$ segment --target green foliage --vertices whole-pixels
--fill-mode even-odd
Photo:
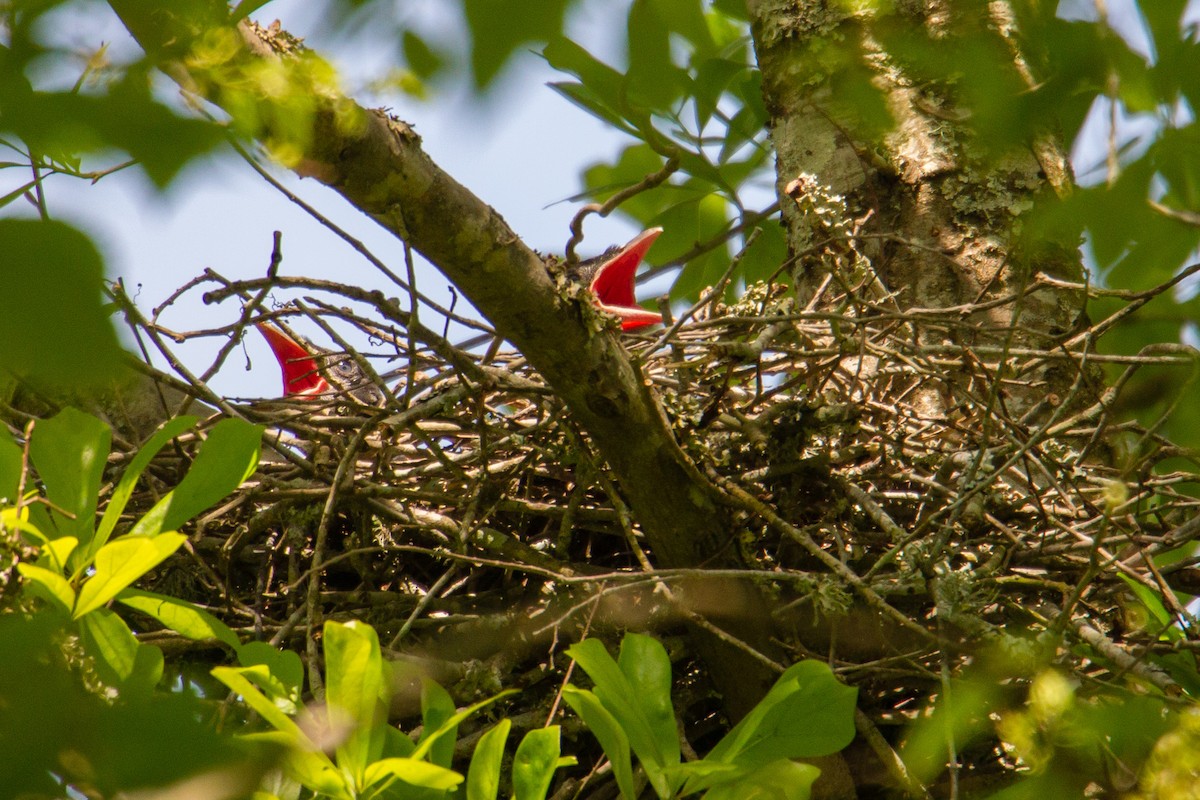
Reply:
[[[0,371],[19,376],[35,385],[57,387],[99,385],[117,369],[121,352],[108,315],[103,308],[101,295],[103,267],[99,253],[86,236],[66,224],[50,221],[0,220],[0,251],[3,255],[5,286],[7,301],[0,317]]]
[[[600,120],[636,139],[612,165],[595,164],[585,172],[586,193],[601,201],[663,169],[669,163],[678,165],[678,175],[655,191],[641,193],[620,208],[644,227],[660,226],[665,229],[652,254],[658,262],[673,262],[691,255],[673,290],[674,296],[694,299],[705,286],[715,283],[729,264],[731,251],[723,241],[733,222],[746,223],[748,232],[760,223],[748,216],[742,193],[769,168],[761,78],[752,56],[745,27],[735,19],[696,0],[638,0],[631,5],[627,22],[629,59],[625,72],[605,63],[580,44],[565,37],[553,38],[542,51],[549,64],[577,79],[550,84],[561,95]],[[782,261],[782,247],[760,247],[746,254],[734,281],[765,278]],[[769,241],[781,243],[777,230]],[[700,253],[691,252],[704,243]]]
[[[933,781],[946,767],[948,747],[961,754],[977,743],[998,736],[1008,751],[1020,759],[1027,773],[997,797],[1013,798],[1084,795],[1088,785],[1111,775],[1110,764],[1119,763],[1126,775],[1140,771],[1156,742],[1180,721],[1169,700],[1156,691],[1143,695],[1114,692],[1096,687],[1082,686],[1052,665],[1053,650],[1012,639],[981,654],[971,672],[949,683],[933,705],[932,713],[923,716],[911,727],[902,751],[905,762],[921,781]]]
[[[321,796],[335,798],[395,798],[399,800],[448,797],[465,779],[450,767],[457,730],[461,722],[513,691],[503,692],[459,711],[443,688],[427,680],[422,687],[422,733],[415,744],[387,723],[387,715],[394,684],[391,665],[382,659],[377,634],[368,624],[326,622],[323,635],[327,686],[324,707],[308,711],[312,718],[303,726],[293,719],[302,710],[291,703],[284,682],[263,665],[215,668],[212,673],[233,691],[274,730],[266,734],[246,734],[248,739],[270,741],[287,747],[282,785],[297,784]],[[529,732],[517,747],[512,768],[514,797],[542,800],[557,768],[575,763],[573,758],[561,757],[557,725]],[[498,796],[504,747],[511,723],[504,719],[481,738],[472,757],[465,789],[468,800],[491,800]],[[326,754],[333,743],[333,757]]]
[[[155,453],[179,433],[194,426],[196,418],[180,417],[163,426],[125,471],[100,521],[96,522],[97,503],[112,434],[101,421],[71,408],[35,426],[29,445],[30,458],[45,490],[45,506],[31,497],[3,511],[3,523],[40,549],[36,559],[18,564],[25,593],[48,604],[51,610],[73,622],[104,683],[131,694],[147,694],[162,676],[163,655],[155,648],[138,642],[125,622],[106,607],[113,601],[125,602],[193,638],[216,638],[236,647],[237,639],[227,627],[203,611],[180,601],[130,589],[132,584],[175,552],[186,538],[174,530],[194,514],[216,503],[244,480],[256,467],[261,429],[237,420],[224,420],[211,431],[187,476],[127,533],[111,538],[135,484]]]
[[[802,800],[819,772],[815,767],[793,763],[792,759],[829,755],[843,749],[855,736],[853,718],[856,690],[837,681],[827,666],[815,661],[800,662],[783,673],[764,699],[701,760],[682,764],[676,721],[670,696],[671,666],[665,649],[655,640],[641,634],[627,634],[622,642],[618,659],[614,661],[599,640],[589,639],[572,646],[568,652],[594,683],[592,692],[569,684],[562,696],[596,736],[609,759],[622,796],[631,799],[638,796],[633,779],[631,755],[636,755],[652,788],[660,799],[704,792],[711,798],[774,796]]]
[[[123,792],[160,787],[203,772],[215,774],[231,787],[241,786],[247,793],[265,769],[267,751],[219,734],[206,719],[207,713],[201,701],[182,693],[146,693],[107,698],[96,692],[69,661],[71,629],[60,616],[48,613],[26,614],[9,612],[0,615],[0,741],[3,754],[4,796],[65,797],[60,781],[94,796],[114,797]]]
[[[571,0],[529,0],[519,3],[513,3],[506,0],[461,0],[471,37],[471,65],[476,87],[481,88],[491,83],[518,47],[526,43],[550,40],[561,32],[565,12]]]

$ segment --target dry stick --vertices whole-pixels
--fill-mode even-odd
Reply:
[[[754,212],[746,216],[740,224],[731,224],[729,228],[713,238],[705,242],[699,243],[690,250],[671,261],[643,272],[637,278],[637,283],[643,283],[671,270],[678,268],[724,244],[738,234],[748,228],[757,226],[761,222],[770,218],[780,210],[779,202],[777,200],[759,212]]]
[[[731,261],[728,267],[715,285],[702,293],[700,298],[688,309],[666,330],[659,337],[649,349],[647,353],[654,353],[673,337],[678,332],[685,322],[692,318],[697,311],[723,294],[725,288],[748,249],[757,239],[761,233],[761,229],[755,229],[747,238],[743,246]]]
[[[314,541],[310,581],[308,587],[306,602],[307,623],[306,648],[310,686],[315,699],[319,702],[324,700],[324,683],[320,671],[320,655],[318,651],[314,629],[314,622],[319,621],[320,609],[321,574],[329,529],[339,493],[355,463],[358,452],[365,440],[369,425],[358,430],[347,446],[346,451],[340,461],[331,482]]]
[[[1083,619],[1071,619],[1070,624],[1079,638],[1097,650],[1101,655],[1110,660],[1119,668],[1148,682],[1172,697],[1177,696],[1182,692],[1181,687],[1161,668],[1145,663],[1129,653],[1110,638],[1089,624]],[[1050,618],[1062,619],[1063,611],[1046,601],[1043,605],[1044,612],[1036,615],[1050,628]]]
[[[442,575],[441,574],[418,601],[411,612],[402,624],[399,630],[387,645],[388,649],[395,650],[411,629],[415,621],[424,611],[432,601],[436,593],[440,591],[457,571],[457,564],[452,564]]]
[[[135,323],[136,327],[144,331],[150,338],[159,352],[166,360],[173,370],[182,375],[192,390],[204,400],[213,405],[229,417],[244,419],[243,415],[223,398],[218,395],[180,362],[162,340],[157,326],[149,322],[122,291],[115,291],[109,295],[120,304],[123,313]]]
[[[869,605],[907,630],[916,634],[923,640],[933,642],[936,637],[891,606],[847,566],[824,550],[805,532],[783,519],[769,506],[751,495],[731,480],[722,476],[710,467],[708,476],[726,495],[744,509],[764,519],[774,528],[789,537],[857,592]]]
[[[895,783],[908,797],[923,800],[931,797],[927,789],[908,769],[902,758],[880,732],[874,722],[862,711],[856,707],[854,713],[854,721],[856,729],[879,760]]]
[[[584,218],[593,213],[605,218],[622,203],[640,193],[658,186],[679,169],[679,159],[675,156],[670,156],[659,171],[647,176],[643,180],[616,193],[603,204],[587,204],[573,218],[569,227],[572,234],[565,247],[565,261],[567,265],[575,265],[579,260],[574,249],[583,241],[584,235],[582,229]]]
[[[478,321],[456,315],[432,299],[418,292],[414,283],[404,281],[390,269],[359,240],[334,223],[289,190],[276,179],[250,154],[231,137],[230,142],[234,149],[262,178],[305,212],[348,244],[373,266],[399,287],[415,295],[426,305],[445,318],[479,330],[491,330]]]

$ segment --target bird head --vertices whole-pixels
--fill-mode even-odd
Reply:
[[[266,339],[280,366],[284,398],[305,398],[326,396],[339,393],[347,395],[366,405],[381,406],[385,398],[379,388],[372,384],[354,359],[348,355],[331,353],[316,346],[301,337],[288,334],[276,326],[266,323],[257,323],[256,327]]]
[[[581,261],[572,271],[575,278],[586,283],[595,296],[599,308],[620,318],[623,330],[628,331],[662,322],[662,314],[646,310],[637,304],[635,293],[635,275],[638,267],[648,250],[664,229],[656,227],[643,232],[622,247],[614,247],[597,257]]]

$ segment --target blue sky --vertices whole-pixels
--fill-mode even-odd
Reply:
[[[194,163],[165,193],[159,193],[135,168],[115,174],[94,185],[59,177],[47,184],[50,213],[85,229],[103,250],[111,278],[122,278],[145,314],[176,288],[209,267],[229,278],[261,277],[268,265],[274,230],[283,232],[283,274],[324,278],[401,293],[345,243],[272,188],[230,151]],[[382,97],[353,92],[365,106],[385,105],[416,128],[428,153],[441,167],[498,210],[527,243],[542,251],[562,252],[576,204],[560,202],[581,190],[580,170],[593,161],[613,158],[629,140],[609,130],[544,85],[559,78],[534,52],[522,50],[504,76],[498,91],[482,100],[468,89],[462,76],[420,101],[397,94]],[[314,9],[322,5],[300,0],[275,0],[255,15],[266,24],[278,16],[289,30],[337,65],[347,88],[361,86],[387,70],[393,46],[368,32],[347,40],[331,39]],[[403,248],[397,240],[314,180],[299,180],[282,168],[272,168],[275,178],[370,248],[390,268],[404,275]],[[210,385],[228,396],[277,396],[279,372],[260,336],[245,336],[245,356],[235,352]],[[622,28],[602,32],[599,22],[623,23],[624,13],[613,13],[613,3],[593,0],[571,18],[572,31],[617,59],[624,55],[604,43],[624,34]],[[234,321],[238,306],[205,307],[195,294],[162,316],[162,323],[180,332]],[[82,52],[129,37],[99,8],[94,23],[69,26],[71,46]],[[407,4],[424,31],[445,39],[464,36],[457,17],[437,1]],[[615,218],[600,220],[592,216],[586,225],[585,255],[630,238],[639,231]],[[210,340],[181,346],[178,351],[193,371],[203,371],[222,342]],[[451,301],[444,277],[421,262],[417,278],[421,290],[447,305]]]
[[[393,66],[395,43],[370,26],[346,38],[332,38],[318,11],[325,5],[307,0],[273,0],[256,15],[264,24],[279,17],[286,28],[337,65],[346,86],[366,106],[384,105],[416,128],[433,160],[497,210],[529,245],[544,251],[561,252],[576,204],[561,202],[581,189],[580,172],[588,163],[612,159],[629,140],[578,110],[544,84],[560,78],[530,49],[519,52],[495,91],[482,99],[468,90],[464,76],[438,88],[423,102],[402,95],[374,96],[358,89]],[[158,193],[135,168],[116,174],[94,185],[59,177],[46,186],[51,214],[85,228],[103,249],[111,278],[123,278],[145,313],[161,302],[176,288],[209,267],[229,278],[256,278],[266,271],[274,230],[283,232],[283,274],[328,278],[400,294],[363,259],[227,152],[195,163],[166,193]],[[274,176],[367,246],[395,271],[404,274],[401,244],[329,190],[274,167]],[[278,392],[279,374],[263,340],[252,333],[211,383],[215,391],[232,396],[275,396]],[[622,64],[626,0],[588,0],[569,17],[569,33],[612,63]],[[55,27],[62,39],[81,54],[113,41],[115,58],[132,45],[105,5],[97,3],[83,25],[76,6],[67,6],[73,23]],[[401,19],[435,40],[459,43],[467,37],[455,4],[440,0],[413,0],[394,4]],[[226,324],[237,318],[237,306],[206,307],[195,293],[165,314],[163,324],[181,331]],[[1103,161],[1108,113],[1099,106],[1072,153],[1082,174]],[[638,231],[616,218],[601,221],[592,215],[587,224],[585,254],[631,238]],[[1110,0],[1107,8],[1116,28],[1138,48],[1140,32],[1128,0]],[[179,352],[193,372],[203,371],[222,342],[209,340],[181,346]],[[424,264],[417,274],[421,290],[448,305],[446,280]],[[1083,17],[1096,12],[1093,3],[1064,2],[1059,12]],[[0,190],[17,178],[0,173]],[[642,291],[646,297],[662,290],[662,283]],[[56,76],[69,85],[78,75],[73,73]],[[175,88],[164,79],[164,91],[174,96]]]

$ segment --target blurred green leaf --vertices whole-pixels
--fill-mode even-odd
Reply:
[[[518,47],[531,42],[551,42],[562,33],[565,12],[571,0],[525,0],[515,3],[504,0],[462,0],[467,23],[471,36],[471,61],[476,88],[482,89],[493,81]]]
[[[448,692],[431,679],[425,678],[422,682],[421,696],[423,740],[437,732],[454,716],[456,709],[453,701]],[[457,731],[456,726],[438,738],[429,749],[427,757],[431,763],[447,768],[451,766],[454,754],[454,748]]]
[[[511,728],[511,720],[504,718],[481,736],[472,755],[467,777],[466,790],[466,800],[495,800],[498,796],[505,745]]]
[[[0,433],[0,504],[16,502],[23,466],[23,457],[22,448],[7,435]]]
[[[240,645],[238,638],[229,627],[208,612],[189,602],[176,598],[140,590],[128,588],[118,593],[117,598],[121,603],[144,613],[156,619],[169,629],[195,641],[216,639],[235,649]]]
[[[139,450],[133,459],[125,469],[117,486],[112,493],[94,537],[85,556],[85,560],[90,560],[98,549],[106,543],[123,513],[136,485],[142,474],[154,457],[168,441],[183,432],[192,428],[197,423],[198,417],[184,415],[166,420],[163,424]]]
[[[147,66],[135,64],[122,79],[110,83],[106,94],[95,95],[70,92],[39,92],[18,81],[0,81],[0,130],[12,131],[38,153],[54,154],[60,160],[70,160],[70,154],[115,148],[130,154],[158,187],[165,187],[190,160],[211,150],[225,139],[218,124],[204,120],[182,117],[153,98]]]
[[[425,40],[410,30],[405,30],[402,39],[402,45],[405,61],[411,70],[422,79],[428,79],[440,72],[445,65],[445,59],[430,47]]]
[[[79,631],[86,650],[94,658],[98,674],[105,683],[121,690],[124,697],[145,697],[161,677],[163,660],[162,652],[154,647],[139,643],[127,625],[118,615],[107,609],[99,608],[79,619]]]
[[[385,791],[393,781],[399,780],[411,786],[441,791],[451,790],[463,782],[463,776],[451,770],[422,760],[407,758],[388,758],[372,762],[365,770],[364,785],[372,792]]]
[[[726,58],[716,57],[703,61],[698,67],[691,89],[695,104],[697,129],[703,129],[717,108],[718,102],[734,78],[749,69],[749,65]]]
[[[70,614],[75,605],[76,599],[75,592],[60,570],[58,570],[23,562],[17,564],[17,570],[26,582],[23,588],[31,594],[49,603],[58,611]],[[72,540],[69,536],[57,541]]]
[[[60,626],[63,616],[32,614],[0,614],[0,740],[6,796],[48,797],[83,796],[83,792],[65,790],[60,780],[104,797],[131,796],[142,789],[152,792],[203,772],[227,769],[228,787],[240,787],[247,796],[268,764],[259,752],[214,729],[206,702],[181,694],[104,698],[87,688],[62,645],[71,632]]]
[[[560,758],[560,726],[549,726],[544,728],[531,731],[523,738],[515,753],[512,769],[514,800],[544,800],[555,771],[561,766],[573,765],[577,761],[572,757]]]
[[[35,386],[79,391],[105,384],[120,367],[121,352],[108,315],[104,310],[101,293],[104,267],[95,246],[82,233],[58,221],[0,220],[0,253],[4,254],[5,293],[9,301],[0,317],[0,338],[6,345],[0,349],[0,368],[30,382]]]
[[[236,21],[246,18],[267,4],[272,0],[240,0],[232,12],[231,17],[231,21]]]
[[[248,676],[256,673],[256,680],[269,680],[269,672],[263,664],[251,667],[217,667],[212,669],[212,674],[232,691],[241,696],[245,703],[278,731],[285,735],[288,746],[303,750],[315,750],[314,744],[293,720],[269,699],[263,695]],[[312,754],[320,757],[321,761],[336,773],[336,769],[328,757],[318,750]]]
[[[660,15],[657,0],[634,0],[629,12],[628,23],[628,43],[629,67],[626,76],[626,91],[636,102],[648,108],[667,110],[681,94],[686,75],[672,60],[668,26]]]
[[[346,771],[355,787],[368,785],[364,778],[365,770],[382,755],[383,737],[381,727],[386,724],[386,693],[379,643],[374,628],[355,621],[343,624],[329,620],[324,627],[324,646],[327,680],[326,701],[331,708],[346,715],[351,733],[338,745],[336,761],[339,767]]]
[[[186,539],[181,533],[167,532],[153,537],[125,536],[107,543],[98,552],[93,562],[94,570],[80,589],[73,615],[78,619],[106,604],[127,587],[178,549]]]
[[[707,242],[723,234],[727,225],[727,202],[717,194],[708,194],[695,199],[681,202],[664,211],[655,221],[664,228],[664,233],[656,244],[661,250],[663,260],[670,261],[676,260],[700,244]],[[672,287],[672,297],[696,300],[701,290],[717,281],[728,266],[730,257],[728,244],[721,244],[688,262]]]
[[[269,681],[256,684],[267,691],[275,704],[288,714],[298,711],[304,676],[303,665],[298,654],[290,650],[281,650],[264,642],[248,642],[237,647],[238,662],[244,667],[262,666],[266,669]]]
[[[161,500],[136,523],[130,534],[136,536],[152,536],[159,531],[176,529],[196,515],[222,499],[239,486],[257,468],[262,428],[237,419],[223,419],[214,426],[203,443],[190,469],[178,486]]]
[[[60,535],[72,536],[83,545],[82,555],[89,548],[93,537],[100,484],[107,461],[111,439],[111,430],[98,419],[72,408],[67,408],[52,418],[38,422],[29,441],[30,456],[45,487],[46,495],[53,507],[52,514],[55,526]]]

